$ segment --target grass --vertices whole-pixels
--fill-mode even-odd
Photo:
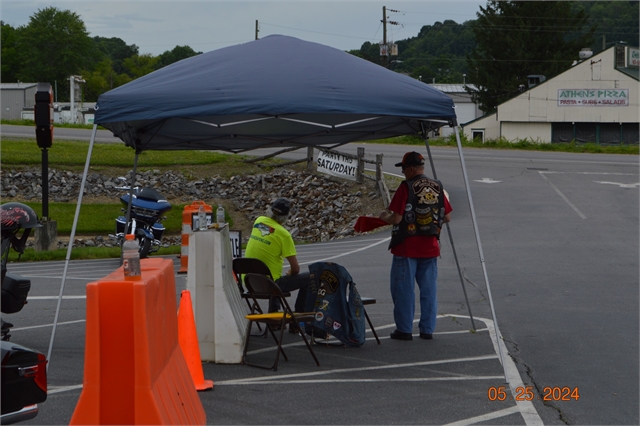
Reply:
[[[478,148],[508,150],[544,151],[557,152],[622,154],[635,155],[639,154],[639,144],[627,145],[602,145],[594,143],[581,143],[574,141],[566,143],[542,143],[530,140],[520,140],[512,142],[503,139],[497,140],[491,140],[483,142],[475,141],[471,141],[462,135],[461,140],[462,146],[466,148]],[[414,145],[424,146],[424,140],[416,136],[403,136],[399,137],[374,141],[368,141],[368,143],[376,143]],[[429,140],[430,146],[448,146],[457,147],[457,142],[454,134],[444,138],[434,138]]]

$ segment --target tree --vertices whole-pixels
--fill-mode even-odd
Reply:
[[[1,65],[1,82],[17,82],[17,75],[19,68],[18,52],[16,44],[17,40],[17,36],[16,29],[7,24],[0,22],[1,28],[1,50],[0,57],[2,58]]]
[[[57,80],[59,93],[65,94],[68,100],[69,82],[69,76],[78,74],[95,57],[94,46],[83,22],[77,14],[68,10],[62,11],[54,7],[50,7],[40,10],[30,17],[30,23],[18,29],[17,49],[20,62],[20,69],[16,77],[23,81],[36,82],[48,82],[52,84]]]
[[[86,81],[84,95],[84,100],[92,102],[97,101],[99,95],[112,89],[127,83],[133,79],[124,73],[120,74],[116,73],[113,67],[111,59],[107,58],[94,66],[93,70],[83,70],[82,73],[84,80]]]
[[[166,51],[159,56],[156,65],[156,69],[158,69],[187,58],[201,54],[203,53],[194,51],[191,47],[187,46],[177,46],[170,51]]]
[[[149,54],[144,54],[142,55],[135,55],[131,57],[124,60],[123,65],[127,75],[128,75],[133,79],[139,78],[156,70],[156,64],[158,60],[158,57],[155,57]]]
[[[485,7],[481,7],[473,27],[477,45],[467,56],[468,74],[468,82],[476,85],[477,89],[466,89],[480,105],[485,114],[496,110],[497,105],[511,98],[517,94],[522,84],[526,88],[528,81],[528,75],[544,75],[548,80],[569,68],[578,55],[581,48],[592,45],[595,26],[584,30],[589,17],[584,9],[572,12],[572,2],[558,1],[500,1],[490,0]]]
[[[128,45],[121,39],[116,37],[106,38],[97,36],[93,38],[97,50],[99,50],[104,55],[96,65],[100,62],[104,60],[105,57],[111,60],[113,71],[117,74],[123,74],[125,71],[123,64],[124,60],[133,56],[139,54],[139,48],[134,44]]]

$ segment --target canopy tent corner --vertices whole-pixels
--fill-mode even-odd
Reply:
[[[103,94],[98,98],[93,130],[72,230],[48,355],[50,360],[64,284],[97,127],[101,124],[136,152],[136,165],[138,154],[146,150],[218,150],[236,153],[270,147],[318,147],[331,148],[352,142],[382,139],[410,134],[426,136],[428,131],[447,125],[454,127],[465,184],[497,336],[501,338],[495,313],[462,150],[453,101],[450,97],[422,82],[372,63],[335,48],[282,35],[271,35],[258,40],[216,50],[179,61]]]

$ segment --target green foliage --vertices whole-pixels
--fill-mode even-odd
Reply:
[[[569,68],[573,60],[578,59],[578,53],[582,47],[590,45],[593,41],[594,26],[583,32],[589,18],[584,10],[572,11],[572,2],[544,2],[496,1],[488,1],[487,7],[480,7],[481,13],[477,21],[472,25],[477,45],[468,56],[468,67],[471,71],[469,78],[478,88],[474,90],[466,88],[485,113],[493,112],[499,104],[513,97],[518,91],[520,86],[527,87],[529,75],[544,75],[548,80]]]
[[[236,164],[246,157],[242,156],[222,154],[211,151],[174,151],[170,152],[160,151],[145,151],[139,155],[138,168],[182,165],[180,166],[190,165],[213,164],[228,162]],[[4,139],[1,146],[2,167],[6,167],[10,165],[37,165],[41,163],[41,151],[35,142],[29,139],[20,139],[16,140]],[[89,144],[69,141],[55,141],[53,146],[48,153],[50,167],[80,166],[85,164]],[[134,151],[123,144],[94,144],[91,161],[92,166],[126,167],[131,168],[133,163]]]
[[[20,69],[18,56],[17,37],[16,30],[3,22],[1,24],[1,50],[0,55],[1,59],[1,72],[0,74],[2,82],[16,82],[19,69]]]
[[[190,57],[202,54],[202,52],[195,52],[191,47],[187,46],[177,46],[170,51],[166,51],[159,56],[156,65],[156,69],[158,69],[171,64]]]
[[[122,211],[123,205],[118,202],[118,198],[125,192],[114,191],[113,197],[114,203],[110,204],[101,204],[83,203],[78,220],[76,231],[77,235],[106,235],[115,233],[115,220],[118,216],[125,215]],[[49,202],[49,219],[56,221],[58,233],[62,235],[68,235],[71,233],[76,207],[75,203],[53,203]],[[180,234],[182,226],[182,213],[186,204],[173,205],[171,210],[164,214],[168,218],[163,221],[167,234]],[[42,210],[42,203],[27,201],[23,203],[31,206],[40,218]]]
[[[122,255],[119,247],[73,247],[70,258],[71,260],[82,259],[93,259],[118,258]],[[20,258],[19,262],[41,261],[66,260],[67,249],[60,249],[49,251],[37,252],[32,248],[27,248]],[[176,245],[164,248],[160,248],[158,252],[152,254],[151,256],[162,255],[174,255],[180,253],[181,247]],[[18,261],[18,256],[15,252],[11,251],[9,255],[9,261],[14,262]]]
[[[67,10],[62,11],[54,7],[48,7],[40,10],[30,17],[30,23],[17,29],[16,50],[20,65],[15,77],[22,81],[58,83],[58,96],[61,101],[69,100],[69,76],[77,74],[96,57],[92,41],[84,23],[76,13]]]

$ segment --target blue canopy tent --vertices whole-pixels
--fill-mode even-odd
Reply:
[[[96,106],[95,123],[103,126],[136,150],[212,149],[239,152],[269,146],[292,146],[341,145],[349,142],[384,138],[421,132],[423,124],[435,129],[447,124],[455,125],[456,118],[452,98],[415,79],[389,70],[334,48],[285,36],[273,35],[260,40],[213,51],[175,63],[101,95]]]
[[[48,356],[50,358],[64,284],[97,126],[102,125],[135,150],[134,176],[139,153],[148,150],[219,150],[237,153],[265,147],[333,147],[356,141],[380,139],[409,134],[427,135],[428,131],[447,125],[455,127],[462,170],[496,330],[499,334],[460,141],[453,101],[445,94],[415,79],[392,71],[334,48],[281,35],[272,35],[259,40],[213,51],[177,62],[101,95],[97,102],[94,126],[71,235]],[[434,176],[436,176],[428,143],[426,144]],[[463,278],[458,265],[459,276],[464,290]],[[452,246],[453,240],[447,223]]]

